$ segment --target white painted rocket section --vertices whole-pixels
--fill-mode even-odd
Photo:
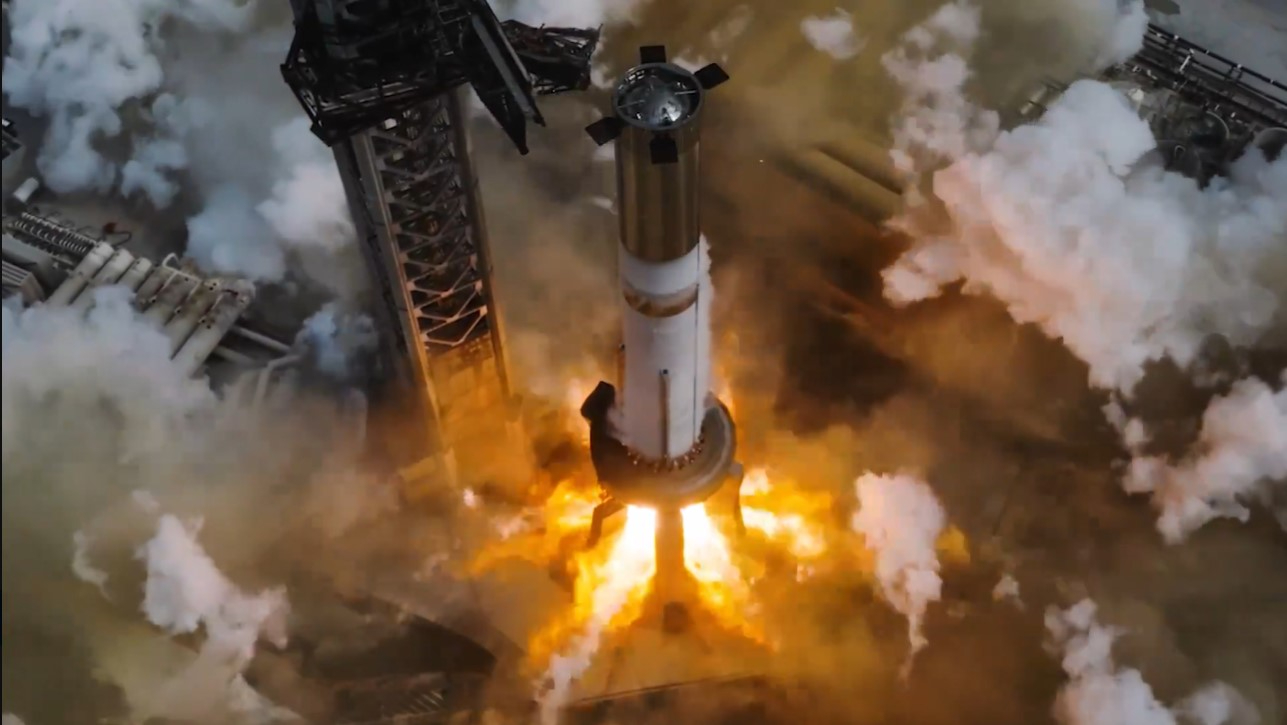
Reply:
[[[664,298],[692,288],[699,283],[701,273],[700,250],[695,248],[679,259],[658,263],[651,263],[638,259],[623,248],[618,256],[620,278],[626,288],[658,298]]]
[[[707,407],[711,372],[709,314],[704,315],[701,300],[710,295],[705,248],[702,244],[680,259],[655,264],[636,259],[623,249],[619,251],[622,288],[661,306],[696,289],[696,296],[685,310],[663,318],[644,315],[628,303],[623,304],[623,338],[625,349],[623,403],[617,419],[623,443],[639,455],[654,460],[679,457],[689,452],[697,442]]]
[[[709,245],[703,234],[695,250],[699,253],[699,286],[696,304],[697,322],[696,354],[701,362],[697,367],[697,376],[695,382],[695,393],[699,395],[703,412],[714,404],[716,396],[712,384],[713,380],[712,349],[712,320],[711,316],[714,288],[710,273]]]

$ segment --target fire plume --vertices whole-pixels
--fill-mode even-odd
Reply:
[[[783,548],[800,562],[808,562],[822,557],[827,551],[826,531],[820,523],[831,508],[830,496],[804,491],[783,482],[770,483],[768,473],[763,469],[754,469],[747,472],[742,488],[742,515],[744,524],[748,530],[757,532],[769,541]]]
[[[742,633],[756,640],[763,640],[763,633],[753,624],[755,611],[750,588],[742,572],[735,564],[729,540],[718,528],[707,512],[704,504],[696,504],[681,510],[684,532],[684,565],[695,581],[701,602],[723,626]]]

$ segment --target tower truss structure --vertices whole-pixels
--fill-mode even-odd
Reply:
[[[500,22],[484,0],[294,0],[296,35],[281,72],[312,121],[312,131],[334,150],[365,258],[377,288],[386,362],[400,389],[413,391],[412,401],[424,425],[426,480],[466,472],[481,479],[502,475],[495,467],[505,458],[475,443],[501,440],[516,433],[518,425],[493,289],[491,256],[466,125],[468,84],[522,154],[527,152],[527,122],[544,124],[534,97],[587,88],[590,81],[590,59],[598,40],[598,29],[532,27],[515,21]]]

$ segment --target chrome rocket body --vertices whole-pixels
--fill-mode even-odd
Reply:
[[[728,485],[735,519],[740,527],[737,493],[741,469],[735,462],[735,427],[728,410],[712,392],[710,311],[712,290],[707,249],[700,232],[699,195],[699,120],[706,92],[729,77],[714,63],[694,73],[667,62],[662,46],[641,48],[641,63],[627,72],[612,94],[613,113],[586,129],[599,145],[615,140],[620,242],[618,259],[623,321],[617,384],[601,382],[581,409],[591,428],[591,453],[606,500],[595,512],[590,544],[597,542],[605,518],[629,504],[657,510],[657,591],[662,600],[678,596],[684,576],[681,508],[706,501]]]

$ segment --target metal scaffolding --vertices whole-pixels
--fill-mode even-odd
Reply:
[[[399,380],[415,393],[416,403],[427,421],[426,434],[430,451],[451,452],[480,429],[499,432],[508,430],[511,396],[500,331],[491,296],[490,262],[477,185],[470,161],[459,92],[452,92],[430,99],[336,145],[334,150],[360,234],[361,247],[379,290],[386,354]]]
[[[526,122],[543,123],[534,96],[586,88],[598,30],[535,28],[512,21],[501,23],[484,0],[390,0],[374,5],[356,0],[293,0],[297,32],[281,72],[313,122],[313,132],[333,148],[368,266],[376,283],[387,364],[402,389],[413,391],[414,408],[424,423],[424,450],[416,453],[431,464],[417,471],[418,478],[455,478],[459,470],[476,479],[499,479],[506,458],[485,444],[512,438],[519,430],[491,283],[491,265],[477,181],[472,167],[464,110],[464,84],[468,84],[520,151],[526,153]]]

